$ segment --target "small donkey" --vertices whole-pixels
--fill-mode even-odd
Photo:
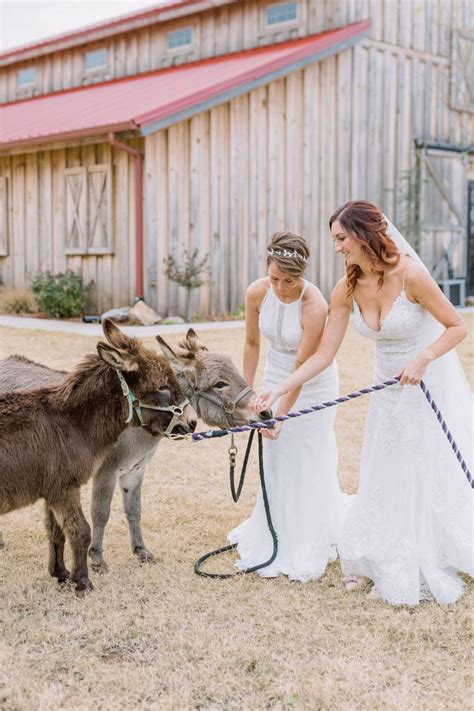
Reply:
[[[198,338],[193,329],[189,329],[185,338],[177,348],[171,348],[161,337],[157,336],[158,343],[174,370],[181,388],[199,415],[208,426],[221,428],[248,423],[257,419],[255,412],[248,407],[254,393],[246,384],[229,357],[209,351]],[[146,465],[154,455],[160,438],[153,438],[144,430],[134,428],[123,431],[118,441],[94,477],[92,499],[92,544],[89,552],[94,570],[102,573],[108,569],[103,557],[103,537],[109,517],[113,492],[118,478],[121,488],[124,508],[129,526],[132,550],[142,561],[151,561],[154,557],[144,542],[140,524],[141,514],[141,489]],[[13,356],[0,362],[0,390],[25,389],[35,383],[56,383],[64,374],[28,360],[20,356]],[[270,417],[271,413],[264,412],[259,414],[259,420]]]
[[[130,420],[136,429],[139,424],[152,435],[159,436],[172,425],[181,434],[193,431],[196,425],[196,413],[184,398],[176,378],[167,360],[142,346],[139,341],[123,334],[111,321],[105,320],[103,326],[108,343],[100,342],[97,347],[98,354],[86,356],[69,375],[60,375],[57,383],[30,390],[0,394],[0,514],[26,506],[44,497],[46,506],[46,525],[50,544],[49,572],[61,582],[70,578],[76,585],[76,593],[82,593],[92,588],[87,569],[87,552],[90,542],[90,528],[83,514],[80,501],[80,488],[101,466]],[[63,563],[65,533],[72,548],[73,563],[71,575]]]

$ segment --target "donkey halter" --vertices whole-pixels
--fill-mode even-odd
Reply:
[[[143,401],[136,397],[129,387],[124,377],[120,371],[116,369],[124,397],[127,399],[129,407],[128,418],[124,421],[128,424],[132,421],[134,412],[136,414],[142,427],[148,427],[143,417],[142,409],[147,409],[165,412],[171,412],[173,416],[166,430],[163,435],[171,439],[182,439],[181,435],[171,433],[183,414],[186,406],[190,404],[189,400],[185,399],[178,405],[163,406],[151,405]]]
[[[196,403],[199,410],[199,399],[202,398],[223,409],[225,413],[229,426],[235,426],[234,418],[234,414],[238,404],[242,399],[252,391],[250,387],[246,387],[239,391],[232,400],[227,400],[216,396],[210,391],[194,389],[194,395],[196,398]]]

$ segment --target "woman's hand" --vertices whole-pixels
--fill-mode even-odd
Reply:
[[[275,440],[279,437],[283,422],[276,422],[271,429],[261,429],[262,436],[271,440]]]
[[[271,389],[258,394],[256,398],[252,404],[256,411],[259,412],[265,410],[270,410],[272,406],[276,401],[280,397],[288,392],[287,388],[284,384],[280,384]]]
[[[400,379],[400,384],[403,385],[407,384],[414,385],[419,385],[425,373],[427,367],[431,361],[431,358],[426,354],[420,354],[407,364],[407,365],[396,377]]]

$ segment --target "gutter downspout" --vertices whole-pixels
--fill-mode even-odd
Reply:
[[[119,150],[123,150],[133,156],[135,169],[135,263],[135,303],[144,299],[144,274],[143,239],[143,153],[118,140],[113,132],[108,132],[108,140],[111,145]]]

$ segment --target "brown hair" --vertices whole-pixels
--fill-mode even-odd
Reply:
[[[301,277],[305,273],[310,254],[308,244],[304,238],[289,231],[275,233],[272,237],[268,250],[275,252],[267,255],[267,266],[273,261],[281,270],[295,277]]]
[[[330,228],[337,219],[342,228],[348,233],[359,243],[364,254],[371,262],[372,272],[378,276],[378,284],[379,288],[383,285],[385,272],[388,267],[396,266],[400,259],[400,253],[395,243],[387,233],[387,223],[380,209],[371,202],[362,201],[351,201],[336,210],[330,217],[329,224]],[[357,281],[363,272],[358,265],[351,265],[346,268],[347,284],[347,296],[351,296],[356,288]]]

